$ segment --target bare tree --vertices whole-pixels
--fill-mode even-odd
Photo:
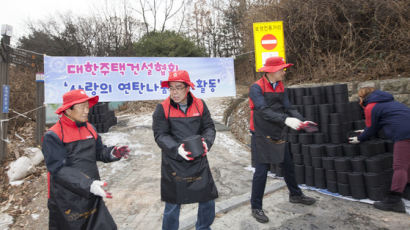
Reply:
[[[196,41],[197,45],[205,47],[210,56],[231,56],[240,53],[242,49],[242,45],[241,40],[242,36],[240,28],[241,24],[241,18],[244,10],[246,10],[246,0],[194,0],[188,9],[184,28],[186,33]]]
[[[164,19],[161,30],[162,33],[165,29],[166,22],[172,18],[178,13],[182,10],[182,14],[184,14],[185,10],[184,4],[185,2],[185,0],[182,0],[181,4],[174,10],[173,11],[174,5],[174,0],[170,0],[172,1],[165,1],[165,8]]]
[[[81,56],[85,55],[106,56],[129,56],[134,54],[133,43],[142,35],[140,32],[143,25],[137,20],[129,15],[125,5],[123,5],[124,12],[106,11],[101,11],[90,17],[75,17],[69,14],[61,15],[47,21],[42,21],[35,25],[30,25],[31,35],[20,39],[21,46],[27,48],[51,55],[70,55]]]
[[[153,31],[157,31],[159,26],[161,32],[165,31],[167,22],[169,22],[176,15],[182,11],[184,13],[185,4],[185,0],[164,0],[160,1],[154,0],[138,0],[137,6],[133,8],[135,12],[142,17],[142,20],[145,26],[146,33]],[[150,29],[150,24],[152,26]]]

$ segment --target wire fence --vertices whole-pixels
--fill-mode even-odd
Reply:
[[[18,115],[15,116],[10,118],[0,120],[0,133],[1,133],[0,137],[1,141],[3,141],[9,143],[11,143],[10,142],[6,134],[6,137],[3,136],[3,130],[4,122],[7,122],[14,119],[21,117],[23,117],[27,119],[32,120],[30,117],[26,116],[26,114],[36,111],[42,108],[46,107],[46,105],[41,105],[43,106],[40,106],[31,110],[27,111],[23,113],[18,112],[12,109],[8,109],[12,112]],[[17,133],[16,135],[17,137],[21,139],[22,139]]]

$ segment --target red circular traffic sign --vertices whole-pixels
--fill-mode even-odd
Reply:
[[[275,36],[271,34],[267,34],[262,37],[261,42],[262,47],[267,50],[273,50],[277,45],[277,40]]]

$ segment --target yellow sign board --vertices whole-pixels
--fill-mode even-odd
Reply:
[[[258,72],[258,69],[262,67],[266,59],[273,56],[278,56],[282,57],[286,60],[285,52],[285,48],[283,26],[283,21],[274,21],[272,22],[263,22],[253,23],[254,42],[255,50],[255,62],[256,72]]]

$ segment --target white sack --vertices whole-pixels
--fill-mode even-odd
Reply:
[[[34,166],[31,159],[25,156],[24,156],[19,158],[15,161],[11,162],[9,166],[9,170],[7,172],[8,177],[10,182],[17,180],[22,179],[34,171]]]
[[[26,156],[28,156],[32,161],[33,165],[37,165],[43,161],[44,159],[44,157],[41,150],[38,148],[33,147],[31,148],[26,148],[24,151]]]

